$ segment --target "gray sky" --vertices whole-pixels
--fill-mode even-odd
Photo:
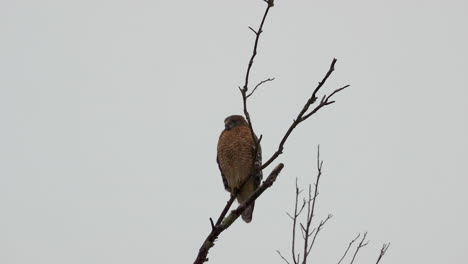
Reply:
[[[263,1],[2,1],[0,6],[0,264],[119,263],[191,263],[210,228],[208,218],[216,217],[227,199],[215,160],[217,139],[227,115],[241,113],[241,101],[237,87],[241,84],[254,37],[248,26],[257,27],[264,8]],[[264,156],[269,157],[292,120],[328,68],[333,57],[338,58],[336,70],[323,92],[348,84],[353,86],[337,96],[337,103],[325,109],[294,132],[279,160],[287,165],[276,184],[257,201],[253,222],[248,225],[240,221],[223,234],[209,255],[213,263],[282,263],[274,250],[289,254],[290,221],[284,213],[293,207],[295,177],[305,188],[315,175],[316,145],[321,144],[324,169],[317,217],[335,214],[323,231],[312,254],[317,263],[336,263],[351,239],[359,232],[368,231],[369,245],[359,254],[359,263],[374,263],[382,242],[392,241],[392,245],[383,263],[460,263],[468,259],[467,167],[468,147],[467,100],[468,64],[468,3],[462,0],[388,1],[281,1],[271,10],[260,45],[252,82],[274,76],[277,80],[264,86],[252,97],[250,108],[257,133],[262,135]]]

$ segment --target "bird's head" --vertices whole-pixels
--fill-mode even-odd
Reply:
[[[248,123],[243,116],[239,115],[234,115],[227,117],[224,121],[226,131],[236,127],[243,126],[248,126]]]

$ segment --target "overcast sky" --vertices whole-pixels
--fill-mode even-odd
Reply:
[[[228,199],[215,161],[217,141],[226,116],[241,113],[241,99],[237,87],[242,84],[254,37],[248,26],[257,27],[266,5],[260,0],[224,1],[215,0],[197,1],[104,1],[42,1],[0,0],[0,264],[192,263],[202,242],[210,230],[209,217],[216,217]],[[336,96],[336,104],[329,106],[295,130],[278,162],[285,162],[285,167],[275,185],[257,201],[252,223],[237,222],[223,234],[209,255],[211,263],[283,263],[276,253],[277,249],[290,256],[290,221],[285,213],[293,208],[295,177],[304,188],[315,178],[316,147],[319,143],[324,164],[316,221],[330,213],[334,215],[323,230],[312,253],[313,263],[337,263],[350,240],[360,232],[368,231],[369,245],[358,254],[358,263],[374,263],[383,242],[393,243],[382,263],[463,263],[468,257],[468,161],[468,33],[468,2],[464,0],[380,0],[332,1],[278,0],[267,20],[252,74],[252,84],[272,76],[277,80],[264,86],[250,99],[250,110],[257,134],[263,134],[263,156],[269,157],[316,84],[324,76],[334,56],[338,59],[336,70],[323,89],[323,94],[349,83],[351,87]]]

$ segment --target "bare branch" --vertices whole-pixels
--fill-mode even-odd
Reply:
[[[359,244],[356,249],[352,259],[350,263],[351,264],[353,263],[355,259],[357,254],[361,248],[367,246],[367,245],[369,241],[365,242],[364,242],[366,238],[367,234],[367,233],[366,231],[363,235],[363,236]]]
[[[305,207],[306,203],[304,199],[303,202],[303,203],[298,213],[297,212],[298,217],[302,212]]]
[[[252,53],[247,67],[244,84],[242,88],[240,89],[242,97],[243,103],[243,111],[249,125],[251,134],[255,140],[255,135],[254,130],[250,116],[250,115],[247,109],[247,99],[254,91],[249,95],[248,95],[250,75],[254,60],[257,54],[257,50],[260,37],[263,32],[263,27],[267,16],[271,7],[273,7],[273,0],[264,1],[268,4],[260,24],[258,30],[253,30],[250,26],[249,28],[254,32],[256,36]]]
[[[288,264],[290,264],[288,260],[283,256],[279,250],[276,250],[276,251],[283,260]]]
[[[310,228],[314,215],[315,211],[316,199],[317,201],[319,183],[322,173],[322,168],[323,162],[320,161],[320,147],[318,147],[317,154],[317,168],[318,172],[316,178],[314,186],[314,194],[312,198],[311,191],[311,187],[309,184],[309,192],[308,207],[305,231],[306,237],[304,241],[303,258],[302,264],[307,264],[307,259],[316,236],[318,232],[318,229],[309,248],[309,237],[313,234],[310,232]],[[328,219],[324,220],[326,221],[321,223],[318,228],[322,228],[321,225],[325,224],[331,216],[330,214]]]
[[[385,244],[385,242],[382,247],[378,258],[376,264],[378,264],[382,258],[384,256],[390,245],[390,243]]]
[[[313,239],[309,248],[307,252],[307,255],[309,255],[312,248],[315,243],[317,237],[319,233],[328,220],[332,218],[334,216],[330,214],[329,214],[326,219],[321,221],[318,227],[315,229],[316,231],[314,235]]]
[[[246,201],[241,204],[235,209],[230,212],[228,216],[223,219],[221,223],[215,226],[211,231],[203,243],[199,250],[199,252],[193,264],[200,264],[208,261],[207,255],[209,251],[214,245],[215,241],[221,233],[229,227],[241,215],[243,211],[253,203],[265,190],[272,186],[284,166],[281,162],[274,168],[267,178],[259,187]]]
[[[319,104],[309,113],[303,117],[302,116],[301,122],[304,121],[314,114],[324,106],[329,105],[334,103],[336,101],[329,101],[330,98],[335,94],[343,90],[348,87],[350,86],[348,85],[345,86],[340,88],[334,91],[329,95],[328,96],[324,95]]]
[[[254,88],[247,96],[247,98],[248,98],[255,92],[258,87],[267,82],[269,82],[275,80],[275,78],[269,78],[267,79],[266,79],[258,83]]]
[[[328,96],[326,97],[329,99],[334,95],[339,92],[349,87],[350,87],[350,85],[346,85],[342,87],[338,89],[337,89],[334,91]]]
[[[217,220],[215,225],[219,225],[224,218],[231,206],[235,199],[237,195],[238,194],[231,194],[230,198],[227,202],[227,203]]]
[[[299,260],[295,258],[295,244],[296,228],[296,224],[298,215],[301,213],[304,206],[305,205],[303,205],[298,214],[298,200],[300,192],[299,189],[298,184],[298,180],[296,176],[296,190],[294,215],[293,219],[292,234],[292,253],[293,262],[296,264],[297,264]]]
[[[355,241],[359,238],[361,234],[360,233],[349,243],[347,248],[340,260],[339,260],[337,264],[340,264],[346,256],[349,250]]]
[[[331,104],[335,101],[329,101],[332,96],[346,88],[350,86],[348,85],[337,89],[328,96],[324,96],[320,102],[311,112],[307,113],[310,106],[316,102],[317,98],[317,94],[322,87],[330,76],[334,70],[337,59],[335,58],[332,62],[328,71],[322,80],[314,90],[311,96],[307,101],[304,106],[283,137],[275,153],[264,163],[260,169],[263,169],[270,165],[277,157],[283,153],[284,145],[292,132],[299,124],[307,119],[318,111],[323,107]]]

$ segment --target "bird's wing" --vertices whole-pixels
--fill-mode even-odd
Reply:
[[[261,144],[258,144],[258,149],[256,155],[254,164],[256,172],[256,173],[254,176],[254,182],[255,188],[256,190],[259,186],[263,177],[263,173],[260,169],[262,165],[262,153]],[[257,142],[258,140],[257,136],[256,135],[255,138]],[[254,152],[255,150],[255,144],[254,146]]]
[[[221,173],[223,183],[226,191],[231,192],[231,188],[229,186],[226,178],[220,165],[218,156],[217,155],[216,159],[218,166],[219,169]]]

